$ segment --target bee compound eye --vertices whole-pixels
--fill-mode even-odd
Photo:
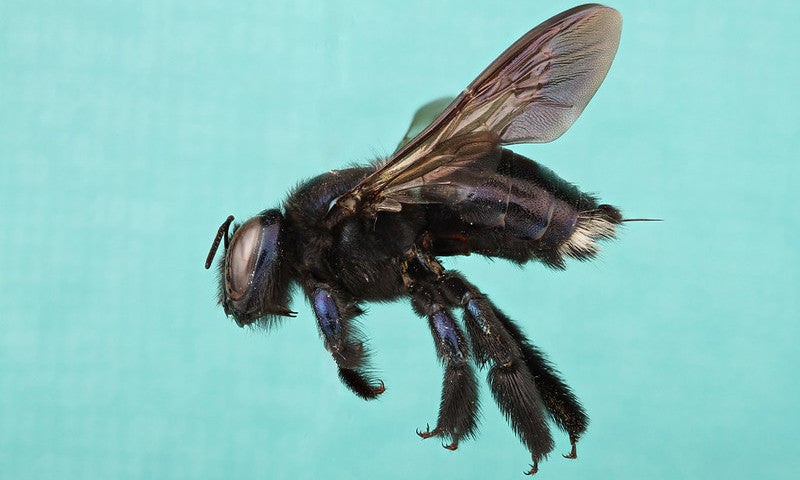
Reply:
[[[230,300],[238,300],[246,294],[252,280],[256,267],[256,263],[261,242],[262,230],[261,223],[258,218],[251,218],[236,231],[231,241],[228,253],[226,275],[226,286]]]

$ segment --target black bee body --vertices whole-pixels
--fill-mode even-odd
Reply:
[[[327,172],[301,185],[290,196],[285,205],[289,242],[293,247],[286,255],[298,269],[293,274],[298,279],[310,274],[322,278],[332,278],[354,296],[367,301],[392,300],[408,294],[401,269],[410,251],[421,250],[433,257],[476,254],[509,259],[519,263],[537,259],[553,267],[564,268],[563,253],[581,259],[594,255],[594,244],[580,246],[568,240],[579,227],[578,222],[598,218],[607,222],[609,231],[622,219],[619,213],[608,205],[598,206],[593,196],[583,193],[542,166],[507,149],[498,148],[489,155],[500,157],[502,171],[519,186],[516,196],[509,195],[502,185],[467,194],[463,202],[447,204],[413,205],[396,213],[382,212],[374,219],[353,217],[332,229],[320,228],[334,200],[353,188],[377,167],[365,167]],[[613,234],[599,232],[599,237],[610,238]]]
[[[423,227],[424,219],[410,211],[397,215],[380,214],[376,219],[353,217],[330,229],[321,226],[332,202],[351,189],[367,176],[375,168],[363,167],[328,172],[313,179],[296,189],[285,203],[286,217],[290,230],[295,232],[292,251],[296,261],[298,279],[309,274],[321,279],[331,279],[356,298],[368,301],[380,301],[391,300],[403,294],[400,267],[402,256],[414,243],[418,233]]]
[[[492,396],[533,458],[530,474],[554,447],[548,420],[568,434],[573,448],[567,457],[576,457],[575,445],[589,421],[576,397],[547,360],[512,321],[460,273],[444,269],[438,258],[474,254],[507,259],[522,264],[535,259],[553,268],[565,268],[565,258],[590,259],[597,251],[597,240],[612,238],[622,217],[616,208],[602,204],[535,162],[502,147],[509,144],[552,141],[569,128],[601,83],[617,49],[621,20],[617,11],[597,5],[585,5],[562,13],[532,30],[507,50],[452,102],[434,102],[420,109],[400,147],[390,158],[370,166],[331,171],[312,179],[295,189],[280,209],[265,210],[228,233],[232,216],[221,226],[206,263],[207,269],[222,238],[226,252],[220,262],[220,303],[238,325],[269,325],[277,316],[295,316],[289,307],[291,286],[298,285],[313,309],[322,338],[336,363],[341,381],[363,399],[375,398],[386,390],[371,370],[364,338],[353,323],[365,302],[408,298],[415,312],[427,321],[445,371],[438,419],[434,428],[416,432],[423,438],[435,436],[450,440],[446,447],[455,451],[460,440],[475,435],[478,410],[478,390],[474,367],[486,368]],[[461,323],[453,314],[461,311]]]

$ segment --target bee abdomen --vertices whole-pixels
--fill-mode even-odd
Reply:
[[[449,188],[456,193],[450,195],[456,200],[449,209],[459,217],[459,222],[433,222],[435,233],[441,223],[444,231],[438,235],[445,239],[448,230],[461,230],[469,238],[468,251],[489,256],[508,258],[521,263],[536,259],[553,268],[565,268],[564,258],[589,259],[599,251],[598,240],[614,238],[616,227],[622,220],[621,212],[609,205],[599,205],[595,197],[583,192],[542,165],[506,149],[499,149],[490,160],[496,162],[493,173],[481,176],[479,181],[467,182]],[[450,254],[451,249],[443,244],[436,254]],[[465,248],[453,250],[461,254]]]
[[[559,256],[567,256],[579,259],[587,259],[596,255],[598,251],[597,240],[610,239],[615,237],[617,225],[621,224],[622,218],[621,213],[613,206],[603,204],[592,210],[582,211],[577,214],[577,218],[571,233],[556,249]]]
[[[584,260],[595,256],[599,250],[598,241],[615,237],[616,226],[622,221],[621,212],[609,205],[594,205],[590,208],[581,210],[549,193],[541,192],[537,208],[530,209],[524,208],[518,203],[511,201],[506,211],[504,228],[510,233],[525,241],[531,248],[532,257],[538,258],[551,267],[564,268],[564,256]]]
[[[598,240],[614,238],[617,225],[622,221],[622,216],[617,209],[609,205],[599,205],[595,196],[583,192],[573,184],[564,180],[544,166],[513,152],[503,149],[497,170],[509,187],[509,203],[521,207],[520,211],[509,210],[508,225],[514,233],[526,236],[532,248],[531,256],[539,259],[551,267],[564,268],[564,258],[589,259],[598,253]]]

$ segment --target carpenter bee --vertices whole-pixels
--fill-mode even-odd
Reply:
[[[270,326],[277,318],[297,315],[290,308],[290,291],[297,285],[311,305],[325,346],[335,360],[342,383],[361,398],[374,399],[386,390],[383,383],[371,373],[365,341],[353,322],[365,302],[408,298],[416,314],[426,319],[445,372],[437,424],[417,433],[421,438],[440,437],[454,451],[461,440],[475,436],[479,394],[474,367],[488,368],[488,382],[495,401],[533,457],[529,475],[554,447],[549,421],[568,434],[572,450],[564,457],[576,459],[576,445],[589,420],[578,399],[546,357],[479,288],[457,272],[443,268],[440,257],[475,254],[507,259],[522,265],[535,259],[552,268],[564,269],[566,257],[585,260],[597,254],[599,240],[612,238],[623,219],[619,210],[585,193],[536,162],[502,147],[510,144],[550,142],[564,133],[582,112],[608,72],[619,43],[622,16],[614,9],[594,4],[572,8],[535,27],[505,51],[456,98],[431,103],[418,111],[405,138],[391,156],[367,166],[329,171],[298,186],[279,209],[267,209],[230,231],[232,215],[220,227],[205,263],[208,269],[223,238],[225,254],[219,263],[219,303],[238,325]],[[457,322],[453,311],[461,311],[462,322]]]

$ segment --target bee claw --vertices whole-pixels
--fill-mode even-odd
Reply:
[[[418,428],[416,431],[417,435],[421,437],[422,439],[426,439],[436,435],[438,433],[435,428],[432,432],[430,429],[429,424],[426,423],[426,429],[424,432],[419,430]]]
[[[563,457],[569,459],[576,459],[577,457],[577,452],[575,443],[572,443],[572,445],[570,453],[566,454],[562,454]]]
[[[379,386],[375,387],[373,387],[373,392],[376,396],[381,394],[385,392],[386,390],[385,384],[382,380],[378,380],[379,382]]]

